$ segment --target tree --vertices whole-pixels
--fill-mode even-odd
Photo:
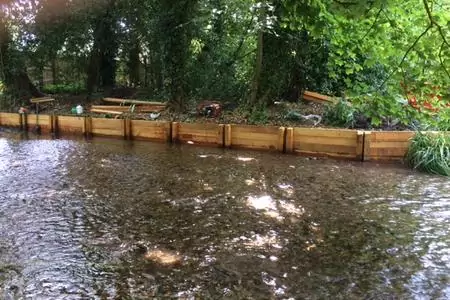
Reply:
[[[8,17],[2,10],[0,13],[0,53],[1,65],[0,65],[2,80],[5,84],[7,92],[23,99],[27,99],[32,96],[34,97],[38,97],[43,95],[31,81],[26,71],[26,68],[20,52],[14,43],[11,36],[11,25],[8,21]]]

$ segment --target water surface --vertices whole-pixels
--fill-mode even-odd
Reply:
[[[24,139],[18,134],[0,133],[0,260],[0,298],[9,299],[160,299],[305,299],[450,299],[450,240],[448,232],[450,217],[450,182],[445,178],[420,174],[399,166],[383,166],[328,160],[313,160],[287,155],[125,141],[96,139],[92,141],[74,140]]]

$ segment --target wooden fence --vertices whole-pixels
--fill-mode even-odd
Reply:
[[[0,113],[0,126],[18,127],[28,131],[39,124],[42,133],[69,134],[117,137],[128,139],[145,140],[164,142],[174,142],[222,147],[261,150],[270,150],[309,156],[324,156],[362,161],[375,160],[382,161],[401,160],[405,155],[410,138],[415,134],[410,131],[394,131],[384,132],[336,129],[303,128],[218,124],[207,124],[121,119],[93,118],[88,116],[27,115],[14,113]]]

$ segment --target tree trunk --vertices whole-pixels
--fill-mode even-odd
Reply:
[[[113,15],[115,4],[114,0],[107,6],[105,14],[99,15],[94,25],[94,44],[90,56],[88,71],[87,88],[89,97],[98,87],[102,87],[106,96],[110,93],[115,85],[117,65],[116,62],[116,55],[118,48],[117,37],[115,31],[116,21]]]
[[[57,66],[56,61],[56,57],[53,57],[51,60],[51,66],[52,80],[52,84],[55,85],[58,83]]]
[[[134,37],[133,36],[132,41],[133,44],[129,52],[128,63],[128,71],[129,81],[131,85],[131,86],[135,87],[139,85],[140,83],[140,60],[139,56],[140,52],[140,47],[138,39]]]
[[[22,60],[18,51],[12,44],[10,32],[5,20],[5,16],[0,13],[0,53],[1,63],[0,67],[3,80],[6,86],[7,92],[23,100],[27,100],[31,97],[39,97],[44,96],[31,81],[27,73],[24,62]]]
[[[252,80],[251,94],[250,99],[250,103],[253,107],[258,106],[258,107],[262,105],[264,103],[260,103],[258,98],[259,86],[261,76],[263,60],[263,37],[264,35],[262,30],[260,30],[258,34],[257,47],[256,59],[253,79]]]
[[[189,48],[193,32],[192,28],[193,24],[192,19],[195,15],[195,10],[199,0],[167,0],[161,2],[161,12],[163,15],[160,30],[165,36],[163,42],[163,61],[165,65],[163,69],[167,74],[167,79],[163,83],[166,89],[170,94],[169,107],[175,110],[180,111],[185,108],[185,97],[187,93],[186,74],[186,69],[189,57]]]

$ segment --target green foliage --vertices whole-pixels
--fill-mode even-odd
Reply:
[[[87,91],[83,83],[67,83],[65,84],[49,84],[44,86],[42,91],[48,94],[63,94],[78,95],[83,93]]]
[[[323,118],[324,123],[332,126],[349,128],[354,126],[355,122],[355,118],[356,110],[348,101],[344,100],[340,100],[335,104],[330,104],[326,107]]]
[[[269,117],[267,109],[265,107],[261,107],[259,108],[254,108],[251,112],[248,119],[248,123],[253,125],[264,124],[268,122]]]
[[[443,109],[438,112],[417,111],[407,104],[408,97],[399,82],[404,82],[413,87],[417,95],[427,94],[429,87],[424,83],[431,82],[446,91],[450,86],[450,2],[442,0],[433,1],[395,0],[353,1],[316,0],[308,1],[286,0],[257,1],[249,0],[176,0],[161,1],[151,0],[39,1],[23,0],[15,4],[5,2],[3,8],[9,13],[1,18],[7,29],[0,40],[6,50],[2,52],[8,77],[14,77],[26,67],[34,67],[36,78],[45,67],[57,75],[56,82],[73,82],[74,86],[47,86],[44,90],[50,93],[83,93],[78,81],[89,82],[89,90],[113,85],[116,75],[124,85],[145,87],[149,97],[175,98],[183,103],[188,99],[211,99],[244,103],[251,87],[256,86],[258,102],[265,105],[279,99],[297,100],[304,89],[340,96],[344,94],[351,98],[352,108],[339,104],[334,108],[327,109],[325,120],[332,126],[354,126],[354,114],[365,115],[375,128],[397,123],[405,127],[417,126],[448,130],[449,112]],[[252,119],[259,123],[265,118],[259,109],[252,112]],[[252,83],[257,65],[261,66],[261,74],[256,85]],[[257,49],[262,50],[262,63],[255,64]],[[257,39],[260,32],[263,38]]]
[[[434,134],[417,132],[411,140],[405,159],[408,164],[413,168],[427,173],[450,176],[450,135],[447,133]]]

